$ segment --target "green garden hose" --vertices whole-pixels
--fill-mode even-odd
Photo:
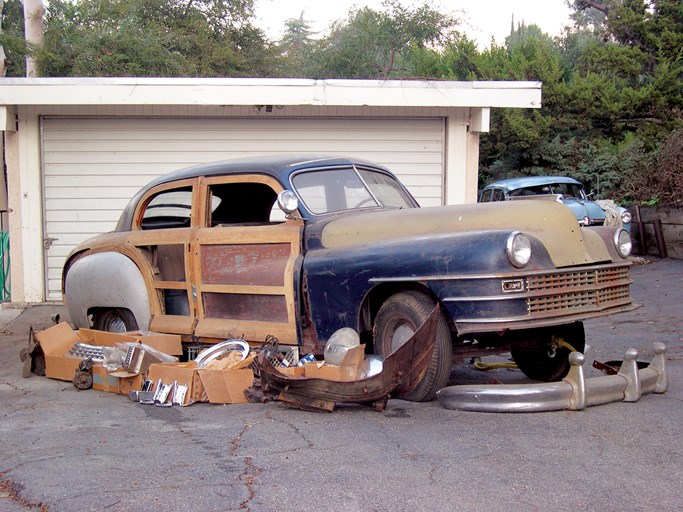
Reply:
[[[9,233],[4,231],[0,233],[0,301],[4,301],[10,299],[10,278]]]

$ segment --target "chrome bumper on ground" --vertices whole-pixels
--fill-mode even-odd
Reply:
[[[639,369],[636,360],[639,353],[634,349],[628,349],[618,374],[585,379],[583,368],[585,356],[578,352],[570,353],[569,360],[571,367],[567,377],[559,382],[531,384],[497,385],[467,385],[446,387],[437,392],[437,398],[444,407],[451,409],[482,412],[534,412],[560,410],[582,410],[587,407],[617,401],[635,402],[645,393],[664,393],[668,387],[668,378],[665,359],[666,347],[663,343],[655,342],[653,347],[654,357],[648,367]]]

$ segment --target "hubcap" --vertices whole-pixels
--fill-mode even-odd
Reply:
[[[391,341],[391,351],[394,352],[399,348],[405,344],[415,333],[414,329],[408,324],[405,323],[398,326],[394,332]]]
[[[108,328],[108,332],[122,333],[127,331],[126,325],[122,318],[118,317],[111,318]]]

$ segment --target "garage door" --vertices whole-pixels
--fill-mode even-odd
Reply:
[[[65,257],[75,245],[90,237],[113,229],[121,211],[139,188],[158,176],[186,166],[248,155],[311,152],[355,156],[383,164],[395,172],[423,206],[442,205],[445,125],[443,118],[412,119],[233,119],[188,118],[59,118],[42,119],[42,135],[46,253],[46,300],[61,300],[61,270]]]

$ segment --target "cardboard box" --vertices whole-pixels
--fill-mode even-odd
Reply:
[[[305,366],[291,366],[289,367],[278,367],[277,369],[279,372],[289,376],[299,377],[303,377],[305,374]]]
[[[147,331],[132,331],[125,334],[138,338],[140,342],[150,346],[155,349],[166,354],[177,356],[181,356],[183,353],[182,341],[180,335],[159,333]]]
[[[340,366],[327,365],[322,362],[308,363],[304,366],[305,372],[305,376],[309,378],[316,378],[339,381],[352,381],[357,380],[357,372],[364,358],[365,352],[365,345],[364,344],[352,348],[348,350]]]
[[[110,374],[103,366],[99,365],[93,367],[93,389],[106,392],[117,393],[119,392],[119,378]]]
[[[199,369],[198,371],[209,402],[216,404],[225,404],[244,403],[248,402],[244,394],[245,390],[252,386],[253,382],[253,371],[249,368],[229,368],[220,370],[206,369]]]
[[[165,384],[176,382],[181,385],[188,384],[188,390],[183,405],[189,405],[195,402],[208,401],[207,396],[196,366],[195,362],[189,362],[185,363],[162,363],[152,364],[148,369],[147,379],[153,381],[155,388],[159,379]]]
[[[113,346],[117,343],[135,342],[136,338],[129,335],[84,329],[75,332],[65,321],[39,332],[34,335],[45,354],[46,376],[50,378],[68,381],[72,381],[76,370],[83,358],[70,356],[68,353],[75,343],[82,342],[94,345]],[[93,368],[103,368],[96,364]],[[92,378],[95,382],[95,372]],[[100,372],[99,377],[104,378]]]
[[[131,391],[139,391],[142,389],[142,385],[145,379],[145,375],[133,374],[123,371],[110,373],[109,375],[118,378],[118,394],[128,396]]]

